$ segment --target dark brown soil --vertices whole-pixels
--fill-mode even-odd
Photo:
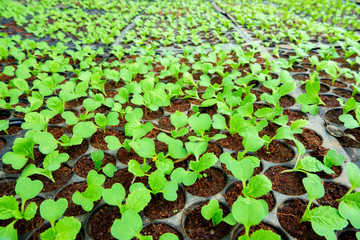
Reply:
[[[253,110],[254,114],[258,109],[264,108],[268,108],[272,106],[269,105],[260,103],[257,103],[253,104]]]
[[[157,137],[157,136],[160,132],[160,131],[156,129],[153,129],[144,136],[147,138],[148,138],[152,139],[156,137]]]
[[[0,150],[4,148],[6,145],[6,140],[1,138],[0,139]]]
[[[220,170],[215,168],[211,168],[203,172],[207,174],[207,176],[197,180],[193,185],[185,187],[186,191],[196,196],[205,197],[214,195],[218,193],[222,190],[223,190],[226,184],[226,179],[225,174]]]
[[[72,183],[64,188],[63,190],[56,194],[55,200],[59,199],[60,198],[65,198],[68,202],[68,206],[64,214],[66,216],[76,216],[81,215],[86,213],[88,212],[84,211],[81,205],[76,205],[72,200],[72,196],[76,191],[83,192],[85,191],[87,187],[87,183],[85,182],[80,182],[76,183]],[[94,207],[100,202],[98,201],[94,203]]]
[[[104,105],[102,105],[93,111],[92,112],[96,114],[97,113],[107,114],[111,109],[108,107]],[[80,112],[81,114],[85,114],[86,113],[86,109],[84,107],[80,109]]]
[[[94,169],[95,165],[95,162],[90,159],[90,157],[84,156],[78,160],[73,170],[76,174],[84,178],[86,178],[90,170]],[[103,162],[100,167],[102,167],[101,168],[105,166],[109,163],[116,165],[116,160],[112,156],[108,154],[104,154],[104,159],[102,160]],[[103,174],[102,170],[99,172]]]
[[[158,141],[156,138],[154,141],[155,145],[155,149],[156,153],[164,152],[162,153],[166,154],[168,151],[168,145],[166,143]]]
[[[120,211],[118,207],[116,206],[105,205],[101,207],[100,207],[90,218],[88,222],[87,229],[88,234],[95,240],[114,239],[115,239],[111,234],[111,228],[113,223],[115,219],[120,219],[121,217]]]
[[[295,103],[295,99],[292,97],[288,95],[284,95],[286,96],[281,97],[279,101],[280,106],[283,108],[287,108],[293,106]]]
[[[164,116],[166,117],[162,117],[159,121],[159,125],[161,129],[168,130],[168,131],[175,130],[175,128],[172,124],[170,118],[170,116]]]
[[[108,136],[113,136],[117,137],[120,141],[122,143],[124,142],[125,138],[125,136],[123,132],[113,129],[107,128],[105,132],[100,129],[99,129],[91,136],[90,140],[90,144],[94,147],[98,149],[104,150],[108,150],[107,145],[107,144],[105,141],[105,137]]]
[[[52,191],[59,188],[63,186],[71,179],[72,175],[72,170],[68,167],[64,165],[63,165],[57,170],[52,172],[53,177],[55,181],[56,182],[53,182],[47,177],[40,175],[34,175],[30,177],[33,180],[37,179],[38,180],[42,181],[44,188],[43,186],[42,192],[47,192]]]
[[[58,149],[60,153],[64,152],[68,154],[70,156],[69,160],[74,159],[81,156],[82,155],[86,152],[89,146],[87,140],[85,139],[83,139],[82,143],[79,145],[68,146],[66,149],[64,147],[60,146]]]
[[[266,149],[266,146],[261,147],[258,151],[255,152],[255,155],[264,160],[276,163],[281,163],[289,161],[295,157],[295,154],[293,150],[288,147],[284,144],[276,140],[273,140],[269,145],[268,149]]]
[[[352,91],[347,90],[343,89],[333,89],[333,91],[332,89],[333,93],[341,97],[348,98],[350,98],[352,94]]]
[[[291,125],[295,120],[299,119],[303,119],[307,120],[308,118],[304,113],[288,109],[286,109],[283,111],[283,115],[289,116],[288,117],[289,120],[287,125]]]
[[[143,184],[147,184],[147,177],[142,177],[138,178],[138,177],[134,180],[134,175],[131,173],[126,169],[121,169],[116,172],[115,172],[113,177],[111,178],[107,178],[104,184],[104,188],[111,188],[113,184],[117,183],[121,183],[122,185],[125,189],[128,194],[129,190],[129,189],[133,181],[135,182],[142,182]]]
[[[166,107],[164,107],[164,110],[169,112],[174,113],[177,111],[181,112],[185,112],[189,110],[191,106],[190,102],[186,100],[173,100],[175,101],[171,101],[171,105]]]
[[[296,74],[292,76],[294,77],[293,78],[296,80],[301,81],[305,81],[309,79],[309,75],[307,74]]]
[[[178,198],[174,201],[168,201],[164,198],[162,194],[160,194],[152,195],[152,198],[150,202],[145,208],[143,212],[146,216],[152,219],[159,219],[168,218],[176,214],[184,208],[185,204],[185,198],[184,191],[180,189],[179,188],[177,192]]]
[[[49,120],[49,124],[60,124],[65,122],[65,120],[66,119],[62,118],[61,114],[58,114],[56,115]],[[77,115],[77,112],[73,110],[70,111],[75,113],[75,115]]]
[[[227,137],[223,139],[218,140],[217,143],[223,147],[232,150],[239,151],[244,149],[243,144],[242,146],[242,142],[243,138],[240,135],[236,134],[232,135],[228,132],[225,133],[225,134]]]
[[[236,181],[227,189],[226,194],[224,194],[226,201],[229,205],[231,208],[233,204],[237,199],[240,195],[244,197],[242,193],[243,186],[241,182],[240,181]],[[258,198],[256,199],[261,199],[265,200],[268,205],[269,211],[271,211],[275,205],[275,200],[273,194],[270,192],[265,195]]]
[[[283,236],[282,232],[276,228],[270,225],[266,224],[262,222],[260,222],[260,224],[252,226],[250,228],[249,232],[250,236],[256,231],[261,229],[265,230],[269,230],[281,236],[281,239],[283,240],[287,239],[287,238]],[[245,233],[245,229],[241,230],[243,231],[238,232],[240,233],[236,236],[236,240],[239,237],[244,235]]]
[[[200,113],[205,113],[209,114],[210,118],[211,117],[218,112],[217,111],[215,108],[215,106],[212,107],[200,107],[199,110]],[[192,109],[189,112],[188,110],[188,115],[187,113],[188,117],[189,117],[195,113]]]
[[[296,199],[288,202],[285,202],[283,206],[279,208],[278,215],[278,219],[283,229],[293,237],[297,239],[317,240],[319,239],[324,240],[325,238],[317,235],[313,230],[310,222],[299,223],[305,211],[306,207],[306,203],[298,199]]]
[[[305,128],[304,130],[303,128],[303,133],[299,134],[295,134],[294,137],[304,145],[306,149],[310,149],[315,150],[319,148],[322,144],[322,140],[320,136],[312,130],[307,128]],[[289,140],[287,140],[285,141],[293,146],[296,146],[294,142]]]
[[[328,111],[325,114],[325,119],[330,122],[336,124],[341,125],[345,124],[339,120],[339,116],[343,114],[343,110],[341,109],[332,109]]]
[[[138,161],[141,165],[143,162],[143,158],[141,157],[132,149],[128,152],[125,148],[120,148],[117,153],[117,159],[122,163],[127,165],[129,161],[133,159],[134,160]]]
[[[53,135],[55,139],[59,139],[65,132],[65,128],[61,127],[53,126],[50,127],[49,128],[48,126],[47,131]]]
[[[276,132],[279,127],[277,124],[271,122],[260,132],[259,133],[259,137],[264,137],[262,136],[266,135],[272,138],[273,137],[276,135]]]
[[[335,107],[339,107],[340,105],[337,99],[338,98],[332,95],[319,95],[320,99],[325,103],[325,107],[331,108]]]
[[[186,210],[186,218],[184,222],[184,228],[187,235],[193,240],[217,240],[228,234],[230,231],[231,227],[227,224],[223,222],[214,227],[211,220],[205,220],[201,214],[201,207],[205,205],[205,203],[201,203],[200,205],[194,206]],[[225,217],[229,213],[228,209],[227,209],[220,203],[220,207],[223,211]]]
[[[2,179],[0,183],[0,197],[1,197],[5,195],[9,196],[11,195],[15,195],[15,189],[16,179]]]
[[[324,196],[322,198],[318,199],[317,200],[318,203],[325,206],[330,206],[336,208],[338,208],[339,202],[335,200],[342,198],[349,190],[347,187],[334,183],[330,182],[325,182],[324,184],[325,192]]]
[[[283,194],[290,195],[301,195],[306,193],[306,191],[303,185],[302,180],[305,176],[305,175],[297,172],[293,172],[281,173],[284,171],[289,169],[289,168],[282,166],[274,166],[270,168],[263,174],[266,176],[271,180],[272,184],[272,189]]]
[[[338,238],[338,240],[357,240],[356,235],[356,231],[345,231],[347,232],[343,232]]]
[[[332,80],[330,79],[323,79],[319,81],[329,86],[331,86],[339,88],[346,88],[347,86],[346,84],[339,81],[335,81],[333,86],[332,84]]]
[[[81,97],[67,102],[65,104],[65,108],[72,108],[82,105],[83,101],[87,98],[85,97]]]
[[[172,233],[176,235],[180,239],[182,239],[180,234],[177,230],[170,226],[162,223],[153,223],[149,225],[142,229],[141,234],[142,236],[146,236],[147,235],[152,236],[154,240],[158,240],[164,233]]]
[[[143,115],[142,120],[151,120],[161,118],[159,117],[163,116],[163,111],[160,107],[160,109],[156,111],[151,111],[147,108],[143,106],[141,107],[140,107],[143,111],[144,114]]]
[[[21,125],[17,124],[15,125],[9,125],[9,128],[7,130],[8,134],[11,135],[16,133],[22,130]],[[0,131],[0,135],[7,135],[5,131]]]

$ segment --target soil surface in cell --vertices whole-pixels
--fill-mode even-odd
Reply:
[[[318,235],[314,232],[311,226],[311,222],[305,222],[299,223],[305,211],[306,207],[306,203],[300,200],[296,199],[285,203],[284,206],[280,207],[277,214],[279,222],[283,229],[293,237],[297,239],[318,240],[325,240],[325,238]]]
[[[275,166],[270,168],[263,174],[266,176],[271,180],[272,184],[272,189],[283,194],[290,195],[301,195],[306,193],[306,191],[301,180],[306,176],[302,174],[297,172],[288,172],[284,173],[282,172],[289,169],[289,168],[281,166]]]
[[[177,194],[177,199],[174,201],[167,201],[163,196],[161,193],[152,196],[151,200],[148,205],[147,205],[143,211],[146,216],[153,219],[157,219],[168,218],[176,214],[180,211],[182,210],[185,205],[185,198],[184,191],[180,189],[178,189]]]
[[[197,180],[193,185],[185,187],[186,191],[196,196],[205,197],[214,195],[218,193],[225,187],[226,183],[226,178],[224,174],[221,170],[215,168],[211,168],[204,171],[204,173],[208,176],[204,176],[200,179],[197,179]]]
[[[198,205],[187,211],[186,220],[185,218],[184,226],[186,234],[193,240],[205,240],[203,239],[212,240],[219,240],[230,232],[231,226],[223,222],[222,222],[215,227],[214,228],[211,220],[206,220],[201,214],[201,207],[206,203],[201,203],[203,204]],[[229,212],[224,206],[220,205],[220,207],[223,211],[225,217]]]

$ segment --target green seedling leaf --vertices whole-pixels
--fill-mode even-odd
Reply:
[[[268,207],[265,201],[263,200],[258,200],[250,198],[244,198],[240,196],[237,200],[233,205],[232,210],[233,217],[234,217],[236,221],[244,225],[245,227],[246,233],[244,234],[248,235],[250,227],[254,225],[258,225],[262,220],[262,219],[268,215]]]
[[[349,194],[340,199],[341,201],[339,205],[339,212],[342,217],[349,220],[352,225],[357,229],[359,229],[360,227],[360,217],[359,219],[360,213],[360,192],[354,192],[356,193]]]
[[[25,177],[19,179],[16,184],[15,189],[16,194],[19,195],[22,201],[23,202],[24,202],[35,197],[36,196],[40,193],[43,187],[43,185],[41,181],[37,180],[32,181],[30,178]]]
[[[116,165],[115,167],[112,163],[107,163],[109,164],[106,164],[102,170],[104,174],[108,177],[113,177],[115,172],[117,171]]]
[[[200,155],[204,153],[206,153],[205,152],[207,148],[207,142],[186,142],[185,144],[186,150],[187,148],[188,153],[193,154],[196,158],[198,160]]]
[[[134,211],[130,209],[131,210],[128,210],[123,214],[121,219],[116,219],[113,224],[111,228],[111,235],[120,240],[130,240],[134,237],[138,236],[142,228],[142,221],[140,216]]]
[[[61,114],[61,115],[64,120],[65,118],[66,124],[70,125],[74,125],[75,124],[79,121],[78,119],[73,112],[69,111],[66,111]]]
[[[352,188],[359,188],[360,186],[360,180],[359,175],[360,177],[360,171],[359,166],[358,168],[356,164],[349,162],[348,162],[346,166],[347,171],[349,180],[352,186]]]
[[[185,186],[189,186],[193,184],[194,184],[197,179],[197,174],[196,172],[188,171],[182,168],[176,168],[172,173],[170,177],[171,177],[171,181],[172,181],[179,184],[179,183],[183,183]]]
[[[232,161],[230,164],[230,170],[236,178],[244,182],[248,179],[253,175],[254,168],[252,163],[250,160],[246,159],[245,159],[241,161]]]
[[[47,124],[47,123],[45,119],[40,113],[34,112],[30,112],[25,115],[25,122],[20,126],[24,129],[32,129],[36,131],[40,131],[44,129]]]
[[[35,134],[34,132],[33,138],[34,142],[40,145],[39,148],[40,152],[44,154],[48,154],[52,152],[58,147],[57,142],[52,134],[48,132],[36,132]]]
[[[56,224],[55,229],[51,228],[42,233],[40,236],[42,240],[62,240],[75,239],[81,228],[81,224],[78,220],[73,217],[64,217],[63,219],[59,220]]]
[[[149,177],[149,183],[150,187],[155,195],[160,192],[161,192],[167,182],[167,181],[164,174],[160,171],[156,170],[158,171],[153,172]]]
[[[0,227],[0,235],[1,239],[8,240],[18,240],[17,231],[14,227],[15,221],[14,221],[5,227]]]
[[[324,163],[326,167],[330,168],[332,166],[340,166],[343,162],[345,159],[346,158],[342,155],[338,154],[337,153],[335,150],[331,149],[332,150],[329,150],[324,158]]]
[[[87,112],[91,112],[95,110],[101,106],[101,103],[91,98],[86,98],[83,102],[83,106],[86,110]]]
[[[270,230],[266,230],[260,229],[251,234],[251,236],[249,237],[246,235],[244,235],[238,238],[238,240],[264,240],[262,239],[271,240],[281,240],[281,236],[278,235]]]
[[[310,211],[311,217],[311,223],[312,227],[316,233],[320,236],[324,236],[329,240],[336,240],[336,236],[334,232],[336,230],[341,230],[347,226],[348,224],[347,220],[343,218],[342,218],[337,209],[333,208],[329,206],[320,206]]]
[[[207,220],[212,220],[213,226],[217,226],[221,221],[223,216],[223,211],[219,206],[219,202],[215,199],[211,199],[208,204],[203,206],[201,210],[201,213],[203,217]]]
[[[199,160],[200,161],[190,161],[190,169],[191,169],[197,172],[201,172],[213,166],[218,160],[214,153],[205,153],[204,156],[203,154]]]
[[[219,114],[215,114],[213,117],[213,128],[216,129],[221,129],[223,130],[227,128],[226,123],[225,117],[223,117],[223,116]]]
[[[29,164],[29,165],[25,167],[25,168],[22,172],[20,177],[19,178],[19,179],[25,177],[26,177],[37,174],[40,175],[46,176],[47,177],[54,182],[56,182],[55,181],[52,175],[51,171],[46,170],[41,168],[37,168],[34,164]]]
[[[87,178],[87,184],[90,185],[102,185],[105,181],[105,176],[101,174],[99,174],[94,170],[90,170],[92,171],[89,171]]]
[[[174,182],[167,182],[164,186],[162,190],[162,191],[164,198],[168,201],[174,201],[178,198],[177,197],[178,184],[177,184]]]
[[[51,226],[54,226],[55,221],[61,217],[65,212],[68,205],[68,203],[66,199],[65,198],[61,198],[56,201],[52,200],[53,199],[48,199],[42,202],[40,206],[40,214],[42,217],[43,218],[51,223]]]
[[[312,202],[317,199],[322,198],[325,193],[325,190],[323,185],[322,184],[321,178],[316,175],[312,174],[308,174],[308,177],[302,180],[305,188],[307,192],[309,198],[309,202]]]
[[[257,198],[267,194],[272,188],[272,184],[270,180],[264,175],[257,175],[253,177],[252,177],[246,186],[243,190],[243,194],[246,196]]]
[[[113,150],[117,150],[121,148],[122,146],[122,145],[117,137],[113,136],[106,136],[105,138],[105,142],[106,141],[108,145],[107,146],[108,149]]]
[[[139,188],[134,190],[130,189],[130,193],[127,198],[126,201],[125,207],[126,211],[132,210],[136,212],[140,212],[141,211],[147,206],[151,199],[151,195],[149,190],[145,188]],[[121,212],[123,213],[124,211],[122,208]]]
[[[175,128],[176,129],[178,129],[185,126],[187,123],[187,117],[185,113],[176,111],[175,114],[171,114],[170,116],[170,120],[172,124]]]
[[[120,183],[116,183],[112,185],[111,189],[105,189],[102,194],[104,200],[107,204],[120,207],[122,204],[125,198],[126,193],[124,188]]]
[[[261,148],[264,144],[264,142],[258,135],[253,133],[247,132],[246,134],[242,135],[244,138],[242,142],[243,145],[246,150],[246,151],[255,152]]]
[[[12,152],[8,152],[4,154],[2,160],[5,164],[11,164],[12,168],[18,170],[24,167],[28,159],[28,158],[21,154],[16,153]]]
[[[104,156],[104,152],[102,150],[99,150],[91,152],[91,158],[94,162],[98,162],[103,160]]]
[[[155,144],[153,140],[148,138],[143,138],[137,141],[133,141],[129,143],[129,146],[134,149],[134,150],[140,157],[147,158],[151,158],[154,156],[155,152]]]
[[[7,196],[5,195],[0,198],[0,219],[3,220],[13,218],[22,218],[21,213],[19,210],[19,208],[17,200],[12,196]]]
[[[54,151],[50,153],[44,158],[44,164],[43,162],[44,169],[48,170],[49,171],[55,171],[60,168],[61,164],[61,163],[65,162],[69,159],[69,155],[66,153],[60,153],[59,155],[58,151]]]
[[[160,236],[159,240],[178,240],[178,238],[175,234],[171,233],[164,233],[164,234]]]
[[[73,135],[76,136],[83,138],[87,138],[92,136],[96,131],[97,129],[94,123],[90,121],[86,122],[80,122],[75,125],[73,129]]]
[[[72,197],[73,202],[78,205],[81,205],[84,210],[88,212],[92,210],[94,206],[93,202],[94,202],[100,199],[102,195],[103,190],[104,190],[102,186],[101,185],[91,184],[93,185],[88,185],[87,189],[83,192],[81,193],[78,191],[75,192]]]
[[[307,157],[301,158],[299,162],[295,169],[297,170],[298,169],[303,170],[309,172],[317,172],[324,171],[329,174],[335,173],[331,170],[331,169],[325,166],[325,165],[315,158],[310,156],[305,156]]]
[[[201,136],[204,135],[205,131],[209,130],[211,126],[211,117],[207,114],[200,114],[199,116],[193,115],[188,119],[188,122],[191,128],[193,129],[195,133]]]
[[[150,169],[145,169],[141,167],[139,163],[135,160],[134,161],[133,159],[129,161],[128,166],[129,172],[130,172],[136,176],[136,177],[140,177],[145,176],[145,173]]]

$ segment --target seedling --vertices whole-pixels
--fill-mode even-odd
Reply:
[[[67,199],[61,198],[56,201],[52,200],[53,199],[48,199],[42,202],[40,206],[40,215],[46,220],[50,222],[51,228],[48,229],[41,234],[41,239],[55,239],[60,238],[65,235],[70,239],[75,239],[81,228],[81,224],[78,220],[73,217],[65,217],[59,220],[66,210],[68,204]],[[56,220],[58,220],[56,224],[55,223]]]
[[[16,222],[21,219],[30,220],[34,217],[37,211],[38,207],[35,202],[32,202],[25,208],[26,201],[31,199],[38,195],[42,189],[43,185],[41,181],[37,180],[32,181],[31,179],[27,178],[22,178],[17,181],[15,188],[15,192],[21,199],[21,205],[19,210],[18,202],[14,196],[4,196],[0,198],[0,219],[3,220],[14,218],[15,219],[8,226],[4,227],[0,227],[0,238],[6,238],[17,239],[17,230],[13,227]]]

